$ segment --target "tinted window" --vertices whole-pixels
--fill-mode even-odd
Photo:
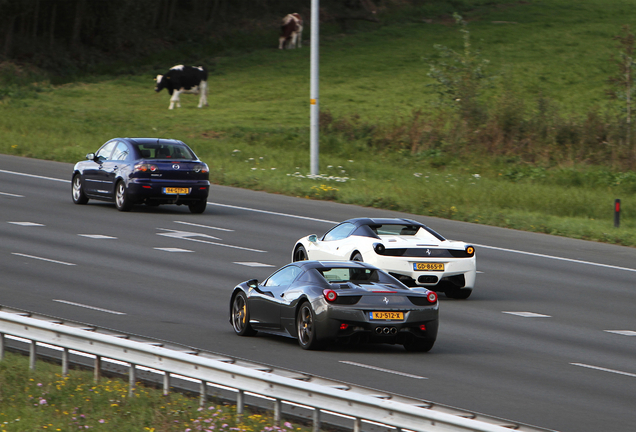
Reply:
[[[174,144],[159,143],[155,144],[142,144],[136,145],[142,158],[147,159],[182,159],[193,160],[195,157],[191,150],[187,147],[181,144]]]
[[[375,225],[369,226],[379,235],[414,235],[418,232],[419,228],[418,226],[402,224],[386,224],[384,225]]]
[[[281,286],[286,286],[292,283],[298,276],[302,271],[299,267],[292,265],[285,267],[272,275],[267,280],[263,285],[268,287]]]
[[[121,142],[118,142],[112,156],[112,160],[126,160],[130,152],[130,150],[127,145]]]
[[[324,235],[323,241],[328,241],[341,240],[349,236],[349,234],[354,230],[354,225],[350,223],[344,223],[335,227]]]
[[[114,148],[117,143],[116,141],[112,141],[107,143],[103,146],[100,149],[96,154],[96,158],[102,161],[111,159],[110,158],[110,156]]]
[[[363,268],[359,268],[320,268],[316,270],[324,277],[327,282],[334,283],[351,282],[359,285],[363,284],[378,283],[400,289],[408,289],[396,279],[386,273],[376,269]]]

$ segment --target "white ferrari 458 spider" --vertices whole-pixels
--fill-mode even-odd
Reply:
[[[409,286],[423,286],[431,290],[445,293],[448,298],[465,299],[469,297],[475,285],[476,273],[476,260],[474,247],[461,241],[448,240],[422,223],[407,219],[391,218],[357,218],[345,221],[332,228],[320,238],[313,234],[299,239],[292,250],[292,261],[311,260],[346,260],[367,262],[387,272]]]

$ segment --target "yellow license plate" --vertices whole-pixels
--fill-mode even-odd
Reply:
[[[171,187],[167,187],[165,188],[164,189],[164,193],[167,194],[189,194],[190,190],[189,188],[179,188]]]
[[[403,320],[404,318],[403,312],[370,312],[370,319],[373,320]]]
[[[415,271],[444,271],[445,265],[444,267],[444,263],[415,263],[414,262],[413,267]]]

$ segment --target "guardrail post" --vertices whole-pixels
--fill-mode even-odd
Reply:
[[[166,372],[168,371],[164,372],[163,383],[163,394],[164,396],[168,396],[169,392],[170,382],[170,372]]]
[[[5,335],[4,333],[0,333],[0,361],[4,360],[4,353],[5,339]]]
[[[64,348],[62,354],[62,376],[65,377],[69,375],[69,350],[68,348]]]
[[[281,410],[282,406],[282,402],[281,399],[275,399],[274,404],[274,425],[277,427],[281,426],[280,425],[282,415]]]
[[[201,407],[205,405],[207,401],[207,382],[203,380],[201,380],[200,385],[200,399],[199,404]]]
[[[100,356],[96,356],[94,362],[94,382],[98,382],[100,377],[101,371],[101,358]]]
[[[361,432],[361,418],[356,417],[354,420],[354,425],[353,432]]]
[[[37,345],[35,340],[32,340],[30,346],[30,361],[29,366],[30,370],[35,370],[36,368]]]
[[[236,408],[236,412],[237,416],[242,416],[244,412],[244,391],[240,389],[238,389]]]
[[[134,396],[134,392],[136,381],[136,365],[132,363],[130,363],[129,372],[129,394],[128,392],[129,397],[133,397]]]
[[[315,407],[313,414],[313,423],[312,432],[319,432],[321,427],[321,423],[320,418],[321,413],[320,409],[316,408]]]

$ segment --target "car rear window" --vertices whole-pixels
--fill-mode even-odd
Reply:
[[[187,159],[191,160],[196,158],[189,148],[182,145],[170,144],[139,144],[137,147],[142,158],[145,159]]]

